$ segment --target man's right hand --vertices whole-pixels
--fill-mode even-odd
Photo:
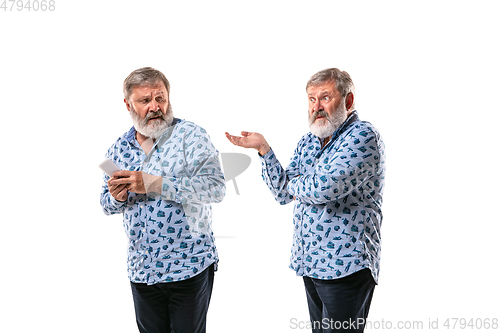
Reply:
[[[249,132],[241,131],[241,137],[237,136],[233,136],[226,132],[225,134],[229,141],[235,145],[245,148],[252,148],[257,150],[262,157],[270,151],[270,146],[262,135],[258,133],[253,132]]]
[[[112,181],[116,180],[118,178],[113,177],[108,180],[108,186],[110,193],[117,201],[124,202],[126,201],[128,197],[128,193],[127,184],[112,184]]]

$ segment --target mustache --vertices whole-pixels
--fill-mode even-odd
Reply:
[[[154,118],[158,118],[158,117],[164,120],[164,115],[161,110],[157,110],[159,111],[151,112],[150,112],[145,116],[144,121],[146,123],[150,120]]]
[[[165,113],[164,114],[160,108],[156,111],[151,111],[147,114],[145,116],[143,120],[143,124],[145,125],[149,122],[148,121],[154,118],[158,118],[166,122],[168,122],[170,115],[171,117],[172,112],[172,108],[170,102],[169,102]]]
[[[143,126],[146,126],[151,119],[156,118],[155,120],[161,120],[165,122],[167,122],[167,118],[169,111],[170,110],[167,110],[167,114],[162,114],[164,113],[160,110],[156,111],[152,111],[145,115],[145,116],[142,121]]]
[[[329,122],[330,120],[330,118],[327,112],[323,110],[317,110],[319,111],[315,111],[310,117],[310,124],[314,123],[314,122],[319,116],[326,118]]]

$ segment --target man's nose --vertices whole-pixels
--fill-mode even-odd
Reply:
[[[159,103],[155,100],[153,99],[150,103],[149,110],[147,111],[151,111],[155,112],[158,111],[159,107]]]
[[[321,103],[319,99],[317,99],[314,103],[312,108],[311,113],[313,113],[317,111],[322,109]]]

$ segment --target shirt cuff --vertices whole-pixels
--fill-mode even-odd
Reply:
[[[270,149],[266,154],[262,155],[258,152],[259,157],[264,158],[271,156],[269,155],[274,155],[272,148],[270,146]]]
[[[127,200],[125,201],[119,201],[115,199],[111,194],[110,197],[110,203],[115,209],[119,209],[123,207],[127,204]]]
[[[272,165],[276,163],[278,161],[272,149],[272,148],[264,155],[260,155],[260,153],[258,153],[258,154],[262,161],[268,165]]]

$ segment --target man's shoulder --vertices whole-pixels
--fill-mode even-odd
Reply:
[[[336,141],[336,146],[346,146],[344,145],[354,146],[359,147],[357,146],[369,144],[369,147],[375,147],[383,150],[384,143],[380,134],[377,128],[367,121],[357,120],[350,125],[342,134]]]
[[[309,147],[315,146],[314,145],[313,142],[318,139],[317,138],[313,133],[309,132],[305,134],[304,134],[297,143],[296,148],[296,152],[299,152],[305,149],[313,149]]]
[[[111,148],[115,146],[126,146],[131,139],[132,138],[136,137],[135,136],[136,131],[134,127],[133,127],[127,131],[117,138],[115,142],[112,144]]]
[[[304,134],[300,140],[299,141],[299,145],[304,143],[306,142],[310,142],[318,138],[311,132],[307,132],[309,133]]]
[[[135,129],[133,126],[131,129],[124,133],[116,139],[114,143],[110,146],[107,152],[106,157],[109,158],[114,155],[123,153],[125,151],[129,150],[130,146],[129,140],[130,142],[131,138],[135,138]]]
[[[174,131],[178,132],[179,133],[185,133],[185,135],[188,135],[194,133],[199,133],[206,134],[207,132],[203,127],[194,123],[194,122],[183,119],[175,118]]]
[[[373,125],[370,122],[362,120],[359,120],[355,122],[350,126],[352,127],[351,132],[356,134],[362,137],[377,136],[375,137],[380,138],[380,133],[378,129]]]

